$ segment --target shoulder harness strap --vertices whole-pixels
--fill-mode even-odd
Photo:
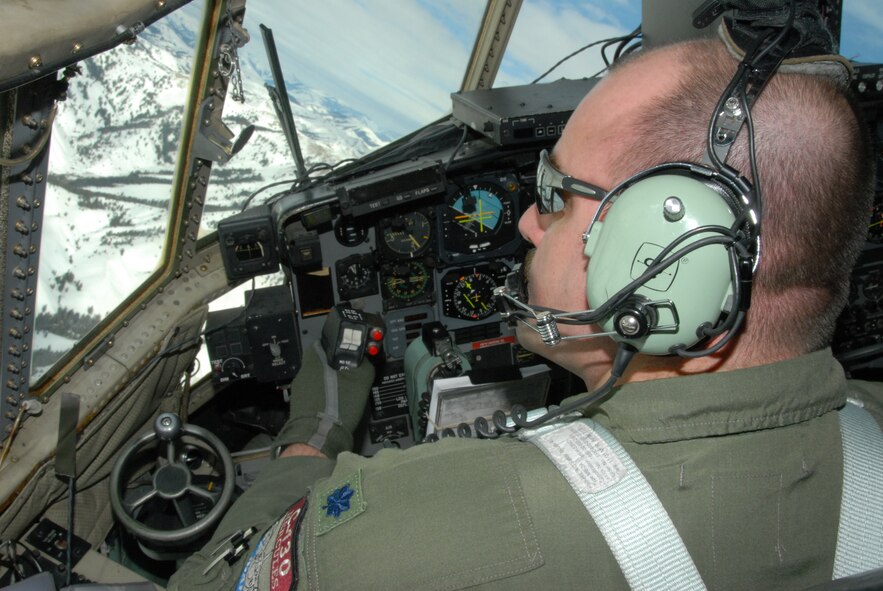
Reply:
[[[877,568],[883,567],[883,433],[876,421],[857,400],[850,400],[839,412],[843,451],[843,490],[841,504],[841,512],[833,574],[834,579],[846,577]]]
[[[551,460],[576,493],[604,536],[632,589],[705,589],[704,584],[675,527],[657,496],[631,458],[610,432],[589,418],[542,427],[519,435],[535,445]],[[839,413],[843,443],[844,469],[842,503],[833,577],[837,579],[883,567],[883,453],[883,433],[873,417],[857,401],[851,400]]]
[[[559,423],[525,433],[521,437],[538,446],[568,481],[599,528],[632,589],[704,590],[705,586],[670,517],[645,478],[621,444],[604,428],[589,418],[566,423]]]

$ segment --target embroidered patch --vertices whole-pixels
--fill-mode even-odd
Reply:
[[[289,591],[296,588],[298,584],[297,541],[300,526],[307,507],[307,498],[304,497],[292,506],[281,520],[281,524],[273,545],[269,585],[270,591]]]
[[[236,587],[236,591],[256,591],[260,588],[259,585],[260,576],[266,563],[270,556],[272,551],[272,543],[269,541],[274,539],[277,534],[282,522],[281,520],[276,522],[263,536],[246,562],[241,573]]]
[[[351,509],[350,500],[355,493],[348,483],[343,486],[333,491],[326,499],[326,504],[322,508],[326,511],[326,515],[330,517],[339,518],[342,513]]]
[[[316,531],[317,535],[321,535],[365,512],[367,505],[362,489],[361,478],[361,470],[346,478],[335,481],[316,493],[316,500],[322,503],[321,509],[316,511],[317,519]]]
[[[298,582],[297,557],[297,539],[301,523],[307,509],[307,498],[304,497],[291,506],[282,517],[262,537],[244,566],[236,586],[236,591],[255,591],[259,589],[269,589],[275,591],[296,589]]]

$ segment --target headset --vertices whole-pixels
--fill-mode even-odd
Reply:
[[[743,177],[732,178],[705,166],[681,161],[656,166],[638,173],[605,194],[583,236],[584,254],[590,258],[586,282],[587,301],[604,303],[591,310],[566,312],[524,304],[524,267],[516,268],[496,294],[504,303],[504,317],[520,320],[539,334],[546,345],[553,346],[564,340],[609,337],[645,354],[697,356],[710,353],[712,349],[695,352],[686,350],[700,341],[720,334],[731,335],[739,328],[750,301],[750,281],[760,243],[751,198],[752,188]],[[599,324],[603,332],[581,335],[561,336],[558,324]],[[540,159],[538,182],[548,182],[548,159],[544,151]],[[716,343],[713,350],[723,347],[724,341]]]

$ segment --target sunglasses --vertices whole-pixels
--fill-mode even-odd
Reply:
[[[536,205],[540,214],[554,213],[562,210],[564,206],[564,200],[560,192],[562,191],[600,201],[607,195],[607,191],[593,184],[565,175],[554,167],[550,160],[548,150],[543,150],[540,154],[536,177]]]

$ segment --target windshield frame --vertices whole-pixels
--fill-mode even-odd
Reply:
[[[186,99],[178,152],[170,195],[170,203],[162,253],[156,270],[44,375],[30,387],[30,394],[45,399],[64,384],[79,368],[92,366],[95,359],[113,346],[115,332],[125,325],[154,297],[190,263],[185,261],[184,251],[196,252],[196,228],[191,228],[190,218],[201,210],[212,162],[198,160],[195,155],[195,144],[200,132],[199,112],[211,85],[216,71],[218,37],[229,12],[225,0],[207,0],[194,50],[192,73]],[[190,182],[196,170],[197,179],[204,178],[204,182]],[[201,189],[202,197],[196,194]],[[244,0],[237,3],[244,6]]]

